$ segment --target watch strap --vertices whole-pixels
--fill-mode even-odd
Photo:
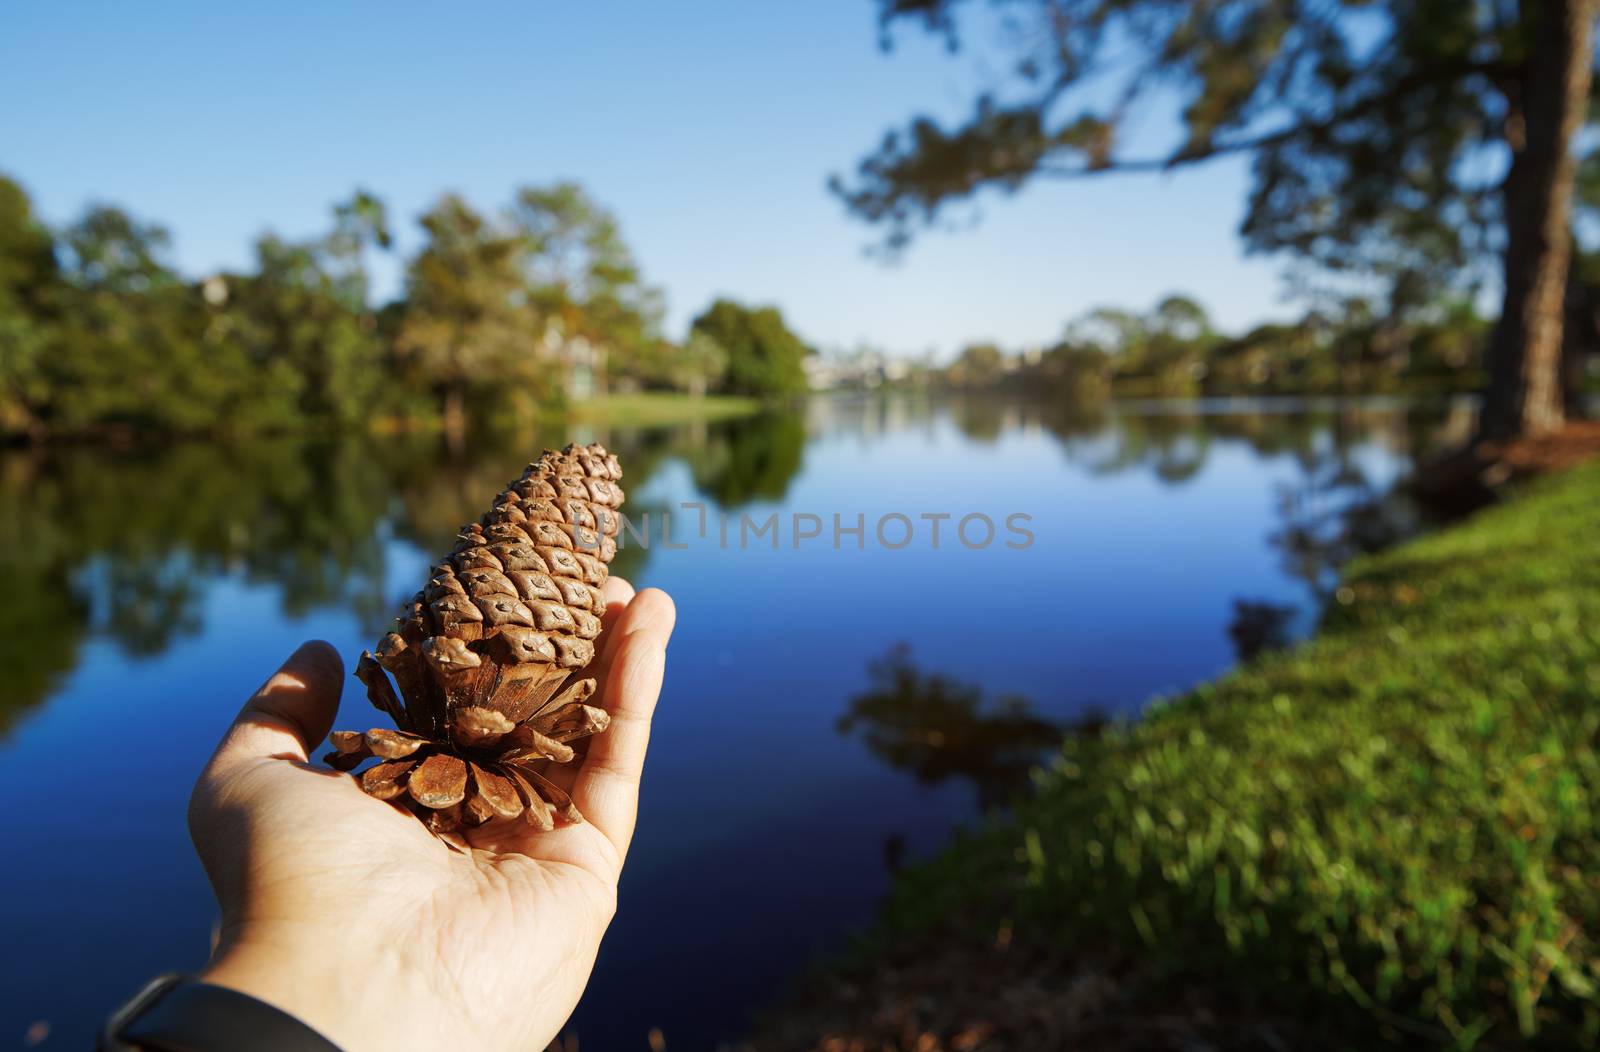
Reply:
[[[174,974],[156,978],[111,1016],[103,1030],[100,1047],[103,1052],[315,1052],[339,1052],[339,1048],[308,1025],[280,1009],[241,992]]]

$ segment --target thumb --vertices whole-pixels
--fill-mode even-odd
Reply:
[[[343,683],[343,663],[337,651],[326,641],[310,641],[302,644],[247,702],[219,744],[209,766],[219,774],[236,765],[275,758],[306,762],[310,750],[325,737],[335,717]]]

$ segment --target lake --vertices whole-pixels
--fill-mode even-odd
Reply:
[[[649,547],[630,538],[613,571],[672,593],[680,610],[618,914],[572,1028],[587,1049],[643,1049],[654,1026],[675,1049],[713,1048],[871,917],[895,866],[924,854],[1015,789],[1042,742],[1079,720],[1134,715],[1150,700],[1226,671],[1242,653],[1305,636],[1332,595],[1339,564],[1417,529],[1416,515],[1390,491],[1415,458],[1466,433],[1469,406],[1381,401],[1123,403],[1090,411],[982,400],[936,401],[901,396],[815,399],[804,412],[641,431],[579,425],[545,435],[472,439],[458,449],[431,435],[187,444],[152,450],[0,451],[0,554],[10,599],[0,611],[0,799],[10,885],[0,912],[8,952],[0,963],[0,1043],[43,1038],[42,1048],[86,1048],[102,1016],[155,972],[201,966],[215,918],[210,892],[187,839],[183,813],[192,779],[245,696],[305,637],[330,639],[352,667],[453,536],[544,444],[601,439],[622,458],[629,513]],[[365,727],[374,715],[352,679],[337,726]]]

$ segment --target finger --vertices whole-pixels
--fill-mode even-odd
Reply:
[[[221,770],[243,763],[272,758],[286,758],[305,762],[311,749],[326,736],[336,713],[343,682],[343,663],[337,651],[327,642],[312,641],[302,644],[246,703],[220,744],[211,762],[212,769]]]
[[[634,589],[626,580],[619,578],[608,578],[602,589],[606,604],[602,617],[602,629],[599,652],[589,667],[583,671],[582,675],[595,679],[597,685],[603,688],[620,641],[620,636],[615,630],[635,595]]]
[[[602,615],[602,633],[609,633],[627,606],[635,596],[635,590],[628,581],[620,577],[610,576],[604,583],[601,590],[605,603],[605,608]],[[607,635],[602,634],[602,648],[605,649],[609,640]]]
[[[646,589],[634,597],[615,626],[602,697],[611,718],[609,729],[594,738],[573,786],[573,800],[586,818],[613,843],[620,861],[625,854],[635,825],[639,784],[649,737],[651,720],[662,684],[667,644],[675,622],[675,607],[670,597],[658,589]]]
[[[612,656],[616,653],[618,636],[613,629],[635,594],[631,584],[621,578],[610,576],[601,588],[606,605],[602,615],[602,629],[599,652],[594,660],[582,671],[581,676],[592,679],[601,686],[606,682]],[[557,786],[570,793],[576,780],[577,764],[563,764],[550,769],[546,774]],[[592,739],[581,739],[573,745],[579,757],[586,756]]]

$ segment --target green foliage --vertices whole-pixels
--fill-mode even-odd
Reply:
[[[31,205],[20,185],[0,175],[0,434],[29,431],[40,426],[36,411],[47,396],[41,366],[49,345],[47,325],[60,284],[51,235],[32,213]]]
[[[659,371],[661,298],[658,291],[645,283],[615,218],[574,182],[520,189],[501,219],[482,215],[457,196],[447,196],[421,220],[429,241],[411,265],[398,349],[404,372],[437,396],[448,426],[454,427],[469,402],[484,414],[530,419],[540,406],[605,392],[611,379],[637,384]]]
[[[1490,190],[1462,161],[1505,140],[1506,125],[1492,116],[1523,95],[1531,5],[1347,0],[1330,4],[1289,0],[1207,0],[1175,6],[1162,0],[994,0],[1013,31],[1005,36],[1011,76],[977,99],[970,117],[949,130],[927,116],[916,118],[861,161],[854,183],[835,178],[833,188],[859,216],[888,225],[891,245],[905,244],[917,223],[934,220],[944,207],[989,185],[1010,192],[1033,178],[1176,168],[1238,151],[1253,154],[1255,181],[1242,231],[1253,249],[1286,250],[1338,269],[1363,268],[1391,276],[1447,273],[1483,256]],[[957,47],[966,0],[879,0],[885,46],[898,22],[919,22]],[[1165,105],[1175,94],[1181,131],[1160,155],[1128,157],[1121,128],[1145,105]]]
[[[48,395],[37,414],[47,429],[70,434],[100,428],[201,431],[221,420],[237,420],[250,427],[264,397],[272,397],[270,368],[258,373],[237,347],[211,348],[206,337],[206,317],[199,292],[183,283],[167,261],[170,236],[161,226],[142,222],[116,207],[96,205],[61,233],[64,283],[51,351],[42,369]]]
[[[710,333],[695,333],[682,349],[660,338],[661,293],[646,284],[613,216],[573,183],[522,188],[502,215],[483,215],[458,196],[447,195],[419,220],[427,239],[407,268],[406,298],[373,310],[367,256],[392,245],[389,214],[379,198],[362,189],[334,207],[328,233],[302,242],[262,235],[252,272],[185,281],[168,262],[170,238],[165,230],[111,206],[96,206],[55,234],[38,221],[21,186],[0,176],[0,438],[117,432],[180,434],[349,428],[437,420],[456,432],[470,420],[527,420],[568,398],[606,392],[608,382],[679,389],[697,396],[722,383],[729,355]],[[761,315],[748,328],[757,355],[772,353],[766,381],[789,385],[782,326]]]
[[[1109,307],[1096,308],[1068,325],[1061,342],[1036,355],[1006,355],[991,345],[970,346],[940,377],[946,385],[967,388],[1003,387],[1080,402],[1104,399],[1114,393],[1129,396],[1188,397],[1196,395],[1347,393],[1382,391],[1437,392],[1471,390],[1481,377],[1480,364],[1488,327],[1469,300],[1439,300],[1412,311],[1404,321],[1380,314],[1368,301],[1350,298],[1337,304],[1338,315],[1312,309],[1296,322],[1262,324],[1235,338],[1215,332],[1203,307],[1187,296],[1169,294],[1144,313]]]
[[[720,393],[766,398],[774,398],[803,393],[807,387],[803,363],[808,350],[802,340],[789,329],[778,309],[774,307],[749,308],[725,299],[719,299],[693,321],[692,332],[702,333],[715,341],[726,353],[726,371],[714,389]]]
[[[346,427],[363,422],[385,398],[381,377],[385,354],[375,317],[367,306],[368,280],[363,258],[368,245],[385,246],[390,242],[383,204],[366,192],[357,192],[349,201],[335,207],[333,231],[320,240],[297,245],[267,234],[256,242],[257,268],[251,276],[214,278],[201,284],[202,296],[216,310],[207,329],[207,340],[272,375],[262,396],[275,404],[256,411],[257,427],[289,427],[297,421],[318,421]]]
[[[655,343],[662,312],[661,292],[645,283],[640,268],[622,238],[616,218],[575,183],[565,182],[546,188],[527,187],[517,193],[512,209],[513,223],[525,241],[527,255],[525,264],[532,299],[545,317],[558,320],[560,337],[569,340],[581,339],[603,356],[602,377],[637,380],[645,371],[646,360]]]
[[[0,175],[0,315],[43,307],[40,300],[55,284],[58,269],[51,235],[33,214],[30,201],[20,185],[8,178]]]
[[[681,348],[669,353],[668,380],[672,386],[697,397],[720,386],[729,366],[729,353],[717,339],[704,329],[693,329]]]
[[[1600,516],[1600,464],[1530,486],[1519,498],[1454,529],[1352,564],[1320,638],[1294,651],[1265,658],[1098,738],[1073,738],[1038,780],[1038,794],[902,880],[887,912],[890,931],[958,930],[989,940],[1002,928],[1059,952],[1120,954],[1157,997],[1167,981],[1208,984],[1219,996],[1254,997],[1347,1034],[1350,1047],[1371,1047],[1383,1035],[1411,1046],[1594,1047],[1600,1035],[1600,664],[1600,563],[1592,557]]]
[[[1071,403],[1086,403],[1106,400],[1111,394],[1114,372],[1112,356],[1097,348],[1076,346],[1064,342],[1046,350],[1041,356],[1037,369],[1032,371],[1043,384],[1043,389]]]
[[[946,372],[951,382],[962,386],[983,387],[996,385],[1005,373],[1004,357],[999,347],[991,343],[967,345],[960,353],[957,359]]]
[[[1593,152],[1594,88],[1592,77],[1595,0],[1192,0],[990,0],[878,0],[885,46],[898,21],[919,22],[957,48],[964,13],[983,5],[1005,26],[1000,53],[1011,74],[979,96],[969,117],[949,129],[925,115],[889,132],[848,181],[836,177],[830,185],[855,215],[885,227],[890,251],[904,247],[917,227],[935,223],[947,207],[990,187],[1011,193],[1036,177],[1081,178],[1112,172],[1163,172],[1233,154],[1251,157],[1253,179],[1241,228],[1248,250],[1283,253],[1345,287],[1369,281],[1386,287],[1383,321],[1396,324],[1464,278],[1468,297],[1490,269],[1499,266],[1503,300],[1486,381],[1480,436],[1501,439],[1553,429],[1563,420],[1560,393],[1577,385],[1581,374],[1560,364],[1561,312],[1552,293],[1567,276],[1567,246],[1549,230],[1569,226],[1573,171],[1563,160],[1575,149]],[[1130,156],[1124,131],[1143,107],[1169,108],[1176,102],[1178,132],[1149,156]],[[1158,393],[1182,393],[1184,362],[1173,360],[1153,384]],[[1589,164],[1581,188],[1592,189],[1595,165]]]
[[[487,403],[503,397],[513,401],[499,406],[522,418],[531,416],[537,401],[554,393],[541,389],[535,348],[543,336],[540,314],[532,300],[524,269],[525,242],[518,232],[489,220],[456,195],[447,195],[419,220],[428,241],[408,268],[407,302],[397,342],[400,365],[413,384],[434,393],[447,427],[455,431],[463,425],[467,401]]]

